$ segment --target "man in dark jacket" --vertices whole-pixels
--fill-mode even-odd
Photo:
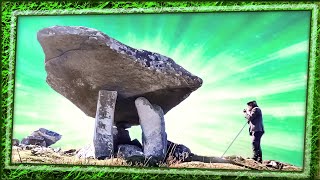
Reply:
[[[249,132],[252,137],[253,159],[258,162],[262,163],[262,152],[260,144],[262,135],[264,134],[264,130],[262,114],[261,110],[258,106],[256,102],[257,101],[251,101],[247,103],[248,108],[244,110],[244,113],[245,117],[248,121],[249,127]]]

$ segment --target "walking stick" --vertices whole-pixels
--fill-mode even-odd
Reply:
[[[226,150],[221,157],[222,158],[231,146],[236,139],[242,131],[247,124],[247,122],[246,122],[235,138],[233,140],[229,146]]]

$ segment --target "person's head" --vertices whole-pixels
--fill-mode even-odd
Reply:
[[[253,100],[253,101],[248,102],[247,104],[247,108],[249,111],[253,109],[254,107],[258,107],[258,106],[256,102],[256,101]]]

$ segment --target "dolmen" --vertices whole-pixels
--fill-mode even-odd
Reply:
[[[45,69],[47,73],[46,81],[50,87],[70,101],[87,115],[95,118],[94,141],[95,158],[103,159],[112,157],[121,142],[115,142],[126,136],[127,129],[133,126],[140,125],[142,130],[142,145],[144,158],[153,159],[158,162],[164,159],[167,153],[167,135],[165,131],[165,124],[164,115],[184,100],[202,85],[202,79],[192,74],[169,58],[158,53],[133,48],[122,43],[100,31],[86,27],[66,26],[54,26],[40,30],[37,34],[37,38],[45,54]],[[118,133],[118,138],[114,137],[115,126]],[[121,146],[121,150],[133,148]]]

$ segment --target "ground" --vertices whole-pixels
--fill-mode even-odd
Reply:
[[[113,158],[106,160],[97,160],[92,158],[82,159],[76,157],[75,155],[78,150],[74,149],[64,150],[50,148],[32,147],[27,147],[22,148],[15,145],[12,150],[12,163],[26,163],[49,164],[64,164],[87,165],[93,165],[116,166],[130,166],[133,164],[127,163],[123,158]],[[179,168],[194,168],[217,169],[241,169],[246,170],[253,169],[264,170],[279,171],[280,169],[265,166],[271,161],[269,160],[265,161],[261,164],[254,161],[250,159],[245,159],[241,157],[237,156],[230,156],[225,158],[235,161],[238,165],[226,163],[207,163],[196,161],[188,162],[180,163],[182,162],[172,161],[168,160],[167,163],[160,164],[160,167]],[[302,171],[302,168],[291,165],[290,164],[282,163],[283,167],[280,171]],[[147,166],[143,162],[135,165],[136,166]]]

